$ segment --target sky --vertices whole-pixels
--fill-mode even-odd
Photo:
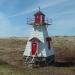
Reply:
[[[31,18],[35,17],[33,16],[35,12],[36,13],[39,9],[38,9],[40,6],[40,10],[45,14],[48,19],[52,19],[52,25],[48,26],[48,28],[47,29],[50,36],[75,36],[75,0],[0,0],[0,37],[11,37],[13,36],[18,37],[22,37],[29,36],[32,30],[32,26],[28,25],[27,22],[27,18]]]

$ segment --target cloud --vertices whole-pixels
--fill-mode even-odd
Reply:
[[[0,6],[4,4],[2,3],[4,3],[8,0],[0,0]]]
[[[34,11],[37,10],[37,9],[40,5],[41,9],[44,9],[51,6],[54,6],[63,2],[68,1],[66,0],[48,0],[40,1],[42,0],[39,0],[35,1],[35,4],[31,6],[29,6],[31,7],[21,12],[14,14],[10,16],[7,16],[11,18],[11,17],[22,16],[20,15],[25,15]]]
[[[20,1],[18,0],[0,0],[0,5],[5,5],[3,4],[7,5],[11,5],[11,6],[16,4]]]
[[[0,11],[4,12],[8,15],[12,15],[11,14],[16,12],[16,8],[18,7],[15,7],[19,4],[19,0],[0,0]]]
[[[69,35],[69,36],[73,35],[74,37],[75,33],[75,21],[74,23],[75,19],[71,18],[65,18],[67,19],[63,18],[59,18],[61,19],[55,21],[53,25],[48,28],[49,31],[50,29],[49,34],[52,35]]]
[[[19,9],[18,6],[17,7],[16,12],[17,10],[20,12],[15,14],[9,15],[11,16],[6,16],[7,13],[0,12],[0,36],[24,36],[22,35],[26,34],[26,37],[30,31],[29,30],[30,26],[28,27],[24,26],[24,24],[21,22],[23,22],[21,18],[26,19],[21,15],[25,15],[26,16],[28,14],[32,13],[34,11],[38,10],[39,5],[41,8],[41,9],[45,9],[49,12],[46,12],[47,15],[52,17],[54,20],[53,25],[49,27],[50,32],[48,33],[56,35],[55,34],[59,35],[62,34],[62,35],[65,34],[67,35],[68,33],[68,35],[75,34],[75,25],[74,27],[75,23],[74,21],[75,19],[74,17],[75,11],[74,9],[69,9],[65,10],[67,9],[63,7],[64,2],[66,4],[65,2],[69,0],[38,0],[34,2],[34,4],[29,5],[31,6],[26,6],[25,4],[25,8],[23,8],[24,11],[22,11],[20,7]],[[16,5],[17,4],[18,4],[18,1],[20,0],[12,0],[14,1],[8,0],[3,0],[3,2],[0,2],[1,5],[5,4],[4,3],[6,4],[8,9],[7,9],[10,14],[12,12],[13,13],[12,11],[10,12],[9,10],[14,10]],[[51,12],[50,13],[50,9],[51,8],[52,8],[51,10],[53,11]],[[20,17],[19,19],[17,18],[19,15]],[[22,23],[22,25],[21,25],[19,23]],[[18,26],[15,24],[19,24]],[[27,28],[26,30],[25,32],[25,28]],[[63,10],[61,9],[62,7],[63,9]],[[67,5],[66,6],[69,8]],[[48,7],[49,9],[47,9]],[[15,19],[15,23],[14,21]],[[12,25],[13,23],[14,25]]]
[[[37,9],[29,9],[27,10],[26,10],[22,12],[14,14],[15,15],[8,16],[8,18],[16,17],[17,16],[21,16],[29,13],[36,10]]]
[[[38,4],[37,5],[41,7],[43,9],[51,6],[55,6],[55,5],[68,1],[66,0],[43,0],[45,1],[38,0]]]
[[[16,27],[13,26],[11,22],[8,18],[4,13],[0,12],[0,37],[8,37],[13,35],[13,33],[14,35],[17,30]]]
[[[9,30],[7,28],[9,27],[10,23],[8,19],[4,14],[0,12],[0,34],[5,32]]]
[[[25,26],[16,26],[12,25],[11,19],[10,21],[8,18],[4,13],[0,12],[0,37],[7,37],[14,36],[18,36],[22,34],[23,35],[22,29],[23,31],[24,27]]]

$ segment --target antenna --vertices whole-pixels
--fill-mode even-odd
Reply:
[[[40,12],[40,6],[38,7],[39,9]]]

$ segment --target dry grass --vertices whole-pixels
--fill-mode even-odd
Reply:
[[[0,75],[75,75],[75,66],[65,67],[60,67],[52,66],[42,67],[34,69],[29,69],[25,67],[24,60],[22,55],[27,41],[24,39],[0,39]],[[52,37],[53,41],[53,45],[55,52],[55,61],[58,62],[71,62],[75,63],[75,37],[65,37],[67,36],[63,37],[61,37],[55,36],[57,37]],[[13,65],[15,66],[10,66]]]
[[[56,36],[58,37],[53,37],[53,44],[55,52],[55,60],[61,62],[61,61],[66,62],[75,62],[75,37],[70,36],[68,37],[69,36],[60,37]]]
[[[6,64],[2,64],[1,66],[0,64],[0,75],[75,75],[75,67],[55,67],[53,66],[43,67],[31,69],[25,68],[26,69],[16,68],[10,65]]]

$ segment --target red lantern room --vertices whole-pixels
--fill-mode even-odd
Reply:
[[[34,14],[35,18],[35,20],[34,21],[36,22],[34,22],[36,26],[37,25],[41,25],[45,24],[45,15],[39,10],[38,12]]]
[[[41,12],[39,8],[39,11],[34,14],[34,18],[27,18],[27,24],[32,25],[36,26],[34,27],[41,25],[51,25],[52,23],[52,19],[48,20],[47,16],[46,18],[44,14],[44,13]],[[49,23],[48,24],[48,22],[49,22]]]

